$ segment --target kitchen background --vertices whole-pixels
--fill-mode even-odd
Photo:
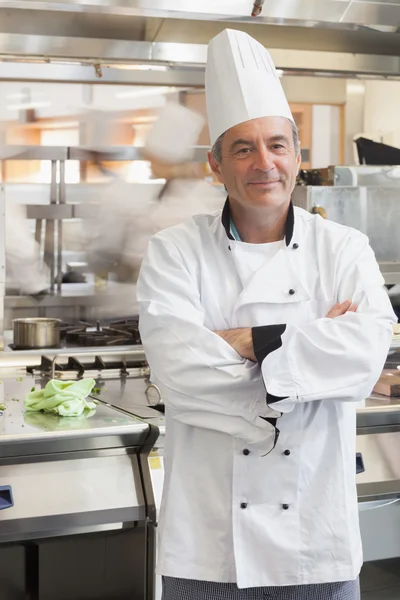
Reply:
[[[264,0],[260,16],[251,17],[253,0],[0,0],[0,346],[1,402],[45,383],[52,376],[74,378],[92,374],[102,392],[95,419],[79,425],[81,431],[68,431],[61,421],[27,423],[17,402],[8,402],[11,413],[0,419],[0,481],[13,487],[15,504],[0,512],[0,600],[152,600],[160,597],[160,581],[154,577],[155,528],[163,478],[164,421],[156,388],[149,385],[149,372],[134,319],[122,322],[119,317],[135,316],[134,284],[124,282],[122,287],[91,272],[85,260],[85,221],[81,204],[97,204],[108,195],[109,175],[95,166],[92,155],[75,147],[94,149],[103,166],[119,173],[130,185],[126,202],[138,202],[148,189],[155,197],[164,181],[153,179],[149,163],[132,146],[140,148],[165,102],[178,102],[205,114],[204,73],[207,42],[226,27],[245,30],[270,50],[300,131],[304,170],[335,168],[328,174],[319,170],[317,180],[298,187],[307,210],[321,204],[331,218],[337,217],[369,234],[396,307],[400,307],[400,238],[397,233],[400,170],[391,162],[378,169],[359,169],[355,140],[358,136],[400,148],[400,0]],[[400,600],[400,436],[400,404],[397,397],[372,395],[358,413],[357,443],[368,469],[357,474],[361,524],[366,563],[361,576],[362,600]],[[4,280],[5,228],[2,209],[8,201],[31,207],[28,226],[42,246],[44,260],[52,267],[51,294],[35,299]],[[13,348],[12,321],[14,317],[52,317],[64,319],[61,346],[23,352]],[[199,137],[197,162],[205,162],[209,141],[206,126]],[[393,343],[387,367],[397,368],[399,337]],[[84,280],[68,283],[62,278],[73,272]],[[1,487],[0,502],[7,502],[7,491]],[[101,347],[87,348],[94,336]],[[77,320],[87,322],[76,332]]]

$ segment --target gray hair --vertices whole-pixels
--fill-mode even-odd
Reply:
[[[222,160],[222,142],[225,135],[225,131],[216,141],[212,147],[211,152],[213,157],[217,164],[220,164]],[[293,141],[295,149],[296,155],[300,153],[299,133],[298,129],[295,123],[290,119],[292,130]]]

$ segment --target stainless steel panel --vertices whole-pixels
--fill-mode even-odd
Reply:
[[[309,210],[314,206],[321,206],[326,210],[328,219],[360,230],[368,236],[373,249],[379,262],[400,260],[400,239],[397,225],[399,205],[399,195],[398,188],[378,187],[311,187],[303,188],[299,185],[295,190],[293,196],[293,202]]]
[[[367,166],[362,165],[358,166],[334,166],[330,168],[331,185],[338,187],[360,186],[375,187],[393,187],[400,188],[400,167],[394,166]]]
[[[91,17],[95,14],[123,15],[127,17],[169,19],[173,18],[178,19],[210,20],[215,19],[240,22],[250,22],[252,5],[248,0],[239,0],[234,3],[215,2],[196,0],[189,3],[182,1],[160,0],[156,1],[148,0],[119,0],[107,1],[97,0],[90,3],[84,2],[62,2],[55,0],[51,2],[38,2],[34,0],[20,0],[13,2],[2,2],[3,6],[16,9],[45,10],[48,19],[50,10],[70,13],[77,12],[84,12]],[[308,21],[324,23],[359,23],[371,25],[383,25],[387,20],[386,9],[395,5],[395,0],[390,0],[386,3],[374,3],[382,8],[377,15],[376,11],[365,13],[364,6],[373,3],[345,0],[285,0],[271,0],[264,4],[261,15],[257,17],[257,21],[262,23],[275,22],[297,22],[304,23]],[[136,29],[136,34],[141,35],[140,24]],[[362,6],[357,12],[358,5]],[[362,17],[359,21],[360,10]]]
[[[12,160],[67,160],[67,147],[55,146],[17,146],[13,145],[1,146],[0,144],[0,160],[6,159],[12,154]]]
[[[357,475],[357,485],[361,490],[363,484],[386,482],[397,482],[398,486],[398,493],[400,497],[400,463],[399,459],[400,453],[400,431],[387,433],[357,436],[357,451],[362,454],[365,467],[365,472]]]
[[[116,146],[114,147],[99,147],[95,148],[75,147],[68,147],[68,159],[73,160],[88,161],[93,159],[93,155],[95,152],[99,160],[113,161],[113,160],[117,161],[142,160],[142,150],[140,147],[128,146]]]
[[[60,205],[54,204],[50,205],[27,205],[27,219],[34,219],[38,220],[43,219],[50,220],[67,219],[74,218],[74,207],[71,205]]]
[[[373,561],[387,559],[400,556],[400,503],[393,503],[389,504],[389,500],[381,503],[367,503],[362,506],[359,515],[363,549],[364,561]],[[376,592],[376,598],[384,598],[385,592]]]
[[[143,148],[138,146],[114,146],[110,147],[99,147],[95,148],[75,147],[68,147],[68,159],[73,160],[81,160],[79,161],[90,160],[93,158],[93,152],[96,152],[98,160],[113,161],[126,161],[143,160]],[[192,162],[206,162],[208,154],[209,147],[205,146],[198,146],[194,148],[193,153]],[[84,189],[88,186],[84,186],[80,189]]]
[[[271,19],[310,20],[325,22],[339,22],[350,0],[309,0],[300,2],[299,0],[289,0],[285,2],[281,0],[269,0],[264,4],[261,16],[264,19],[273,18]],[[248,3],[243,3],[241,7],[234,5],[236,15],[240,9],[239,15],[248,15]],[[218,5],[216,2],[216,10]]]
[[[375,4],[392,5],[396,5],[400,6],[400,0],[353,0],[354,3],[371,3]]]
[[[365,25],[372,24],[376,26],[400,26],[400,4],[391,3],[391,4],[373,2],[367,3],[369,2],[353,2],[346,14],[346,21],[348,22]]]
[[[365,406],[357,409],[357,433],[360,434],[372,433],[372,429],[377,429],[384,431],[396,430],[400,432],[400,399],[373,394],[372,396],[365,400]]]
[[[100,70],[100,76],[93,66],[73,66],[61,64],[41,64],[9,63],[1,62],[0,67],[0,81],[38,81],[51,82],[90,83],[133,85],[154,85],[178,87],[204,87],[204,72],[200,70],[188,70],[176,68],[163,72],[125,70],[105,67]]]
[[[5,295],[6,273],[6,267],[5,244],[6,237],[5,218],[6,200],[5,187],[0,184],[0,353],[4,348],[4,303]]]
[[[83,528],[87,531],[94,530],[99,526],[144,520],[146,515],[145,502],[136,454],[105,457],[43,462],[31,462],[0,467],[0,484],[11,486],[15,505],[0,512],[0,542],[54,535]],[[34,490],[35,501],[33,502],[30,490]]]
[[[76,30],[74,37],[70,37],[33,35],[24,35],[16,33],[0,34],[0,54],[12,56],[50,57],[54,59],[66,57],[88,59],[97,57],[98,62],[111,61],[122,61],[127,62],[131,60],[145,62],[153,59],[153,44],[149,42],[124,40],[102,39],[96,36],[96,38],[78,37]]]
[[[86,81],[94,83],[108,83],[181,86],[197,86],[205,84],[201,70],[181,70],[178,65],[205,66],[207,51],[206,44],[191,43],[131,41],[110,39],[97,39],[68,37],[62,38],[51,36],[30,36],[14,34],[0,34],[0,54],[8,55],[8,59],[26,57],[42,62],[44,56],[49,60],[58,60],[62,59],[99,64],[127,63],[152,61],[164,64],[175,64],[174,68],[166,72],[150,71],[129,71],[104,67],[100,79],[92,66],[10,63],[0,63],[0,79],[59,81]],[[363,73],[393,76],[399,76],[400,60],[398,56],[379,56],[381,50],[370,47],[367,54],[316,51],[275,48],[268,44],[269,49],[277,67],[288,70],[300,70],[305,73],[317,71],[344,73]],[[210,38],[205,36],[203,41],[208,42]],[[31,45],[27,41],[33,37]],[[219,32],[214,30],[210,36]],[[343,48],[343,43],[336,48]]]

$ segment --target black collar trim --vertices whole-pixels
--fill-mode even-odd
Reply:
[[[292,202],[290,202],[286,223],[285,228],[285,242],[287,247],[290,244],[293,236],[294,228],[294,210]],[[230,217],[229,196],[225,203],[222,213],[221,217],[221,221],[226,233],[228,239],[233,240],[235,239],[231,232],[231,221]]]

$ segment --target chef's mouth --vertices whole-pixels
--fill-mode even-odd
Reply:
[[[252,181],[248,182],[248,185],[268,185],[278,183],[280,182],[280,179],[275,179],[273,180],[260,180]]]

